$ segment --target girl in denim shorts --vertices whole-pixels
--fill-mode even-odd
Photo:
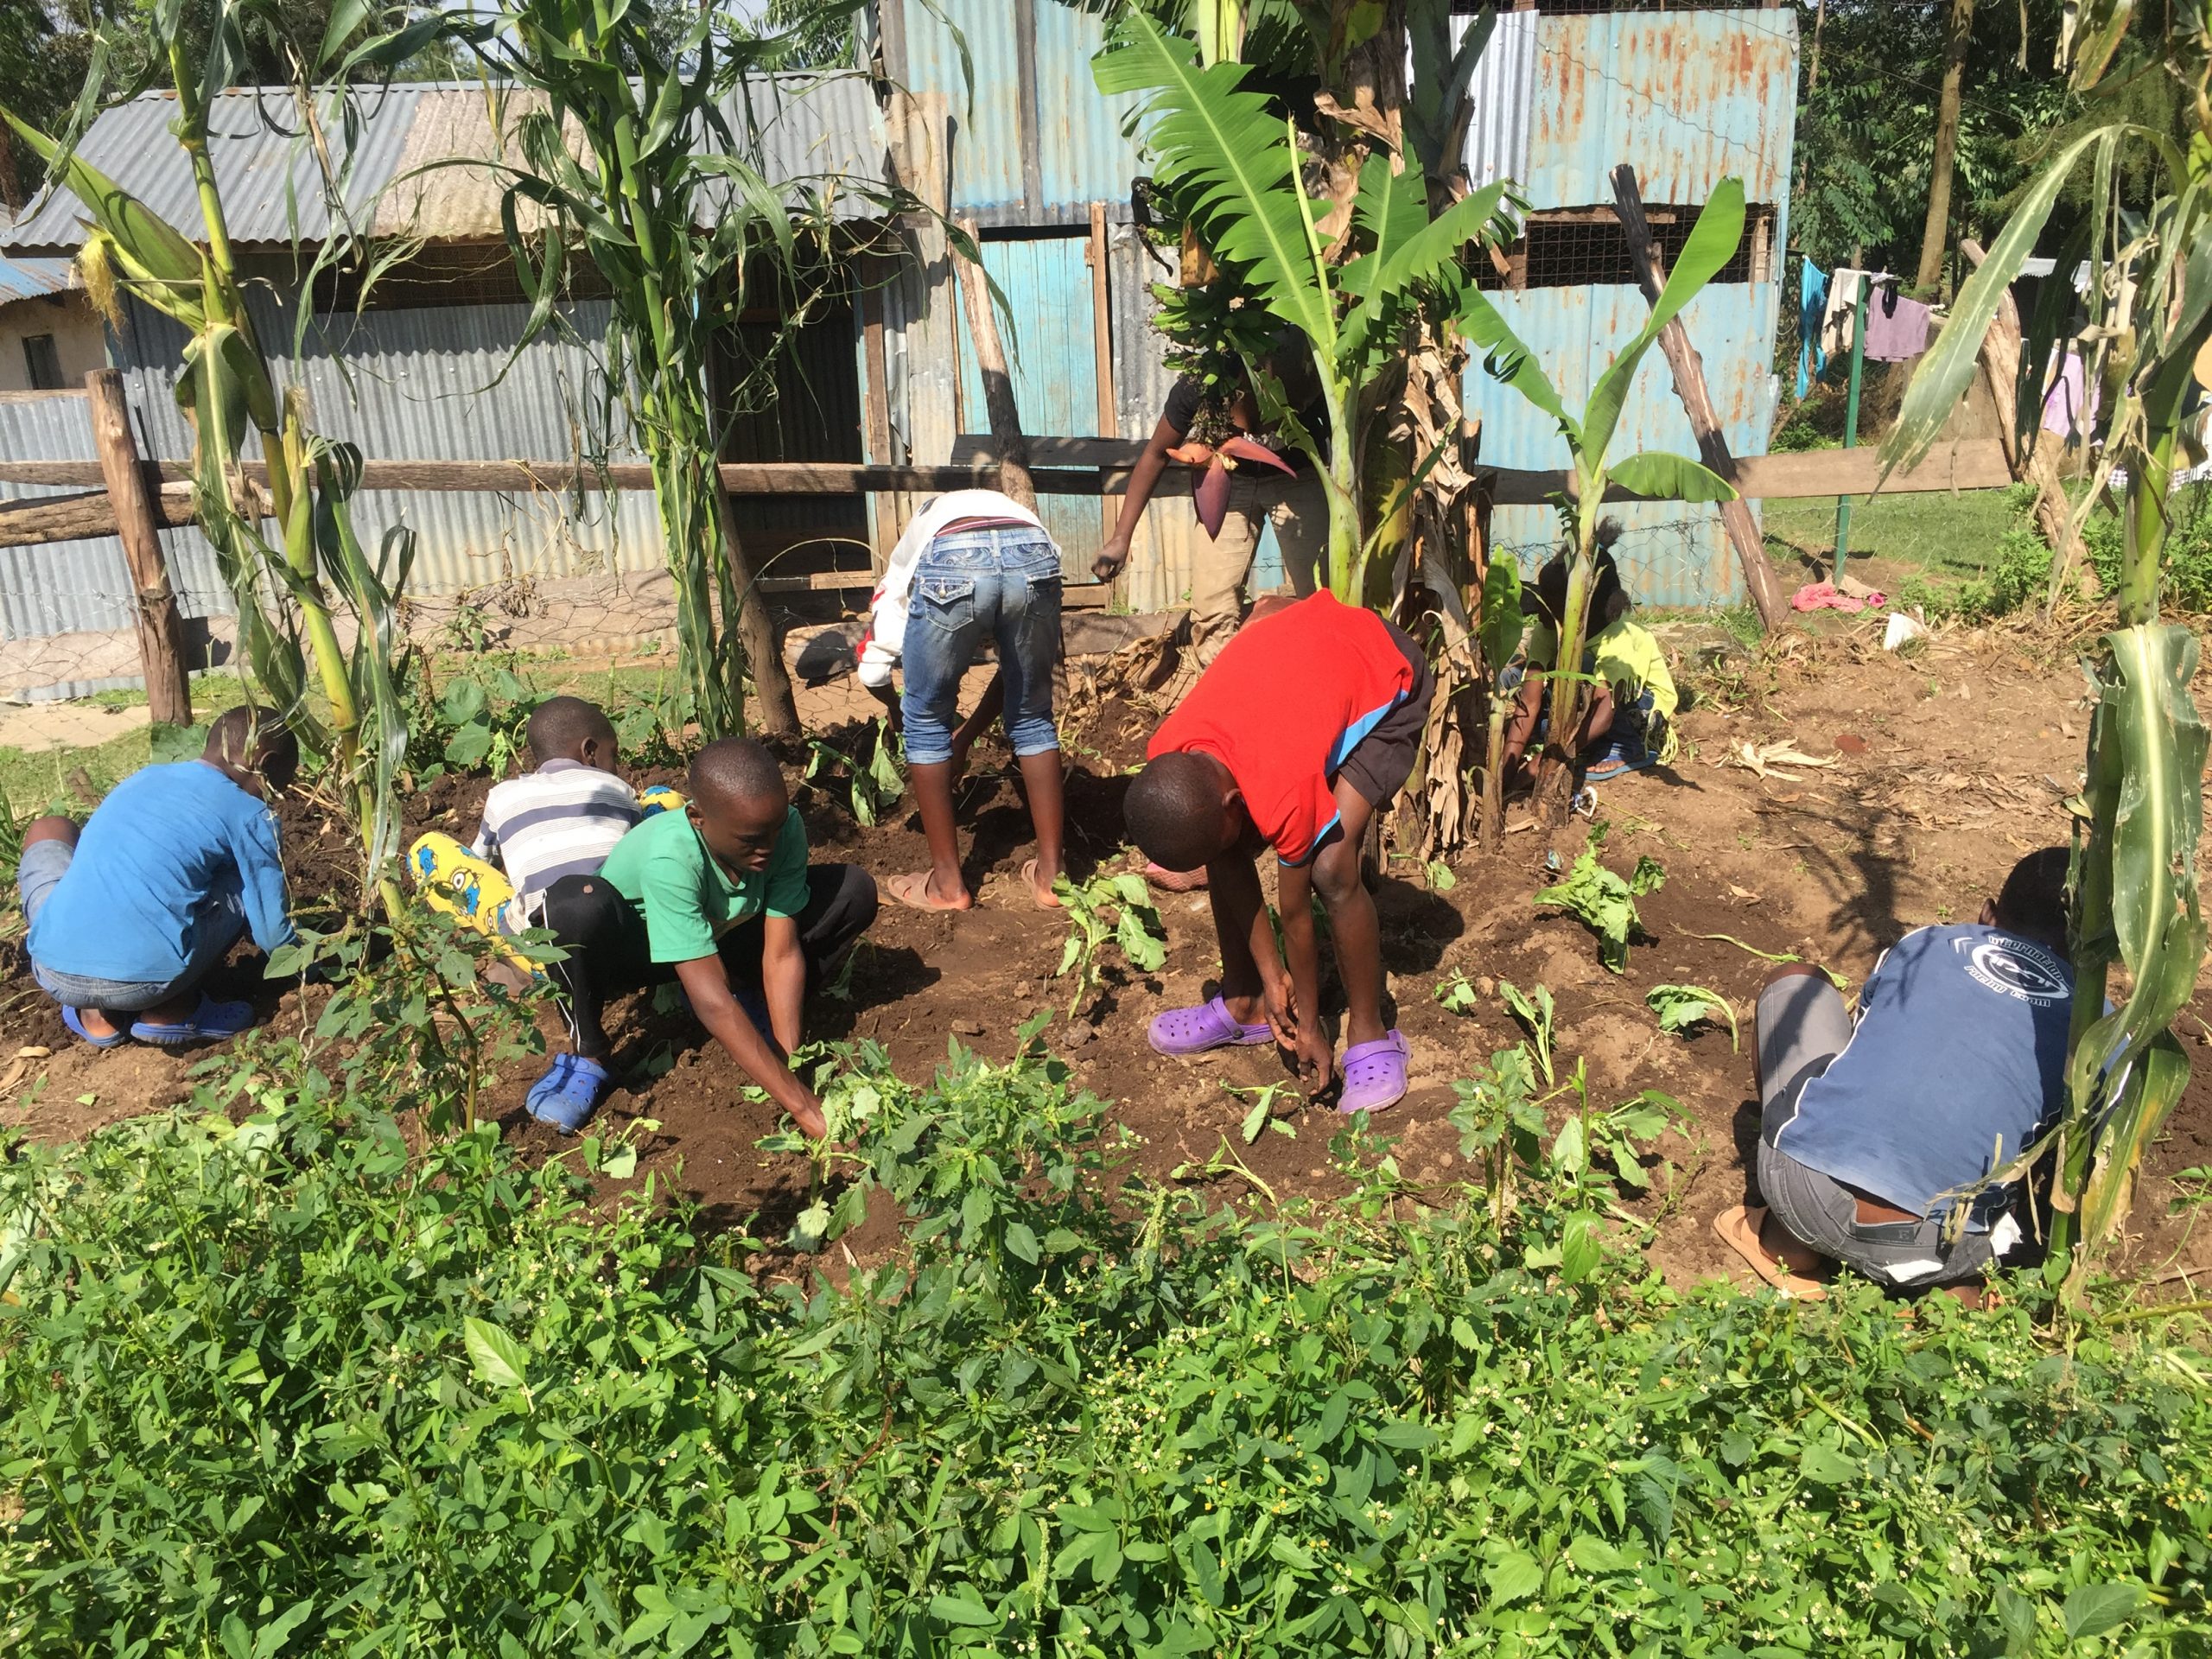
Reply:
[[[910,781],[922,819],[931,861],[929,870],[891,877],[883,890],[901,904],[924,910],[966,910],[975,902],[960,866],[952,790],[976,735],[995,715],[1001,716],[1019,763],[1037,838],[1037,856],[1024,865],[1023,878],[1038,906],[1057,907],[1052,887],[1063,870],[1064,791],[1052,684],[1059,652],[1062,573],[1059,551],[1033,512],[997,491],[964,489],[934,499],[907,525],[887,565],[861,652],[861,681],[887,700],[892,665],[903,660],[905,681],[899,704]],[[995,645],[1000,671],[976,710],[963,723],[956,707],[960,683],[986,639]]]

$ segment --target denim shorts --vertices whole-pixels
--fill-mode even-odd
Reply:
[[[57,971],[32,958],[31,969],[35,983],[65,1006],[133,1013],[155,1007],[185,991],[219,965],[246,930],[242,895],[235,889],[209,894],[195,918],[194,955],[182,973],[171,981],[130,982]],[[18,868],[19,899],[27,923],[33,922],[73,861],[75,846],[66,841],[50,840],[34,842],[24,849]]]
[[[1055,752],[1059,747],[1053,715],[1052,677],[1059,653],[1062,571],[1058,549],[1039,528],[1024,526],[954,532],[938,536],[922,554],[914,575],[902,652],[904,679],[902,702],[906,759],[911,765],[950,762],[960,680],[987,638],[995,644],[1005,689],[1003,725],[1017,756]]]

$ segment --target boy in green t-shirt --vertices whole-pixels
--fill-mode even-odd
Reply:
[[[563,1054],[527,1096],[531,1115],[569,1134],[586,1122],[607,1085],[612,1046],[601,1023],[608,997],[673,980],[681,985],[702,1025],[811,1137],[826,1130],[817,1097],[790,1069],[786,1056],[798,1046],[805,983],[867,929],[877,911],[875,882],[853,864],[809,865],[806,832],[772,755],[751,740],[726,739],[703,747],[690,766],[688,807],[645,819],[621,838],[596,875],[567,875],[546,890],[543,918],[569,956],[549,971],[567,998],[574,1052]]]

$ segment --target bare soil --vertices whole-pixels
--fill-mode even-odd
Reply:
[[[1645,931],[1622,976],[1605,972],[1584,928],[1531,902],[1551,857],[1572,858],[1582,825],[1548,845],[1534,830],[1510,836],[1503,854],[1460,861],[1448,891],[1393,875],[1378,895],[1395,1017],[1414,1048],[1414,1093],[1381,1122],[1408,1179],[1443,1183],[1460,1172],[1452,1084],[1522,1034],[1492,992],[1501,979],[1554,993],[1562,1067],[1585,1060],[1596,1105],[1662,1090],[1686,1109],[1684,1127],[1662,1141],[1651,1193],[1628,1205],[1657,1223],[1649,1260],[1673,1283],[1751,1276],[1712,1233],[1713,1216],[1753,1194],[1746,1167],[1758,1123],[1749,1052],[1735,1052],[1725,1027],[1663,1034],[1643,1000],[1652,984],[1691,982],[1728,995],[1745,1027],[1770,954],[1797,953],[1862,982],[1883,948],[1918,925],[1972,918],[2021,853],[2063,841],[2087,726],[2080,676],[2062,641],[2022,632],[1944,636],[1904,658],[1878,650],[1878,621],[1835,619],[1759,655],[1705,628],[1670,637],[1694,696],[1678,766],[1601,786],[1608,861],[1623,869],[1646,853],[1665,866],[1666,886],[1641,903]],[[1040,1007],[1065,1015],[1070,990],[1053,978],[1065,923],[1031,905],[1018,877],[1028,834],[1010,754],[984,746],[961,796],[975,912],[925,916],[887,903],[840,998],[818,990],[810,1000],[809,1036],[879,1041],[903,1074],[919,1078],[944,1059],[948,1039],[1003,1060],[1022,1021]],[[1140,1140],[1139,1166],[1155,1177],[1210,1180],[1238,1201],[1335,1193],[1325,1148],[1340,1120],[1287,1092],[1275,1109],[1295,1135],[1237,1135],[1254,1088],[1287,1079],[1272,1049],[1173,1062],[1150,1052],[1143,1031],[1153,1014],[1205,995],[1218,961],[1203,894],[1162,898],[1171,950],[1157,976],[1113,971],[1084,1029],[1057,1020],[1047,1039]],[[757,1150],[775,1123],[727,1058],[685,1018],[638,997],[614,1011],[621,1078],[601,1121],[653,1120],[633,1181],[697,1203],[704,1226],[779,1240],[809,1196],[804,1160]],[[104,1054],[72,1043],[10,950],[0,1001],[0,1124],[63,1139],[188,1098],[193,1057],[132,1046]],[[2212,1268],[2212,1245],[2170,1212],[2177,1171],[2212,1163],[2212,1008],[2202,993],[2181,1023],[2198,1072],[2151,1159],[2120,1264],[2158,1276]],[[1121,859],[1120,794],[1154,717],[1141,702],[1084,697],[1069,740],[1071,855],[1079,873]],[[819,859],[851,859],[881,878],[925,863],[918,823],[907,813],[865,831],[823,792],[795,788]],[[308,804],[284,815],[296,894],[356,892],[343,830]],[[410,829],[472,832],[486,780],[443,779],[413,798]],[[544,1156],[569,1146],[522,1110],[530,1075],[518,1071],[491,1090],[489,1109],[519,1146]],[[295,994],[272,995],[247,950],[222,986],[281,1023],[310,1017]],[[1736,757],[1783,740],[1827,766],[1754,771]],[[1485,993],[1471,1014],[1448,1012],[1433,993],[1461,972]],[[862,1255],[890,1240],[851,1240]]]

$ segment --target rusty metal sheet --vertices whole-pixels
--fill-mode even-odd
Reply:
[[[1623,161],[1635,163],[1648,202],[1701,202],[1720,177],[1741,176],[1751,201],[1786,202],[1794,138],[1798,40],[1794,10],[1747,10],[1545,16],[1538,25],[1537,87],[1525,186],[1533,206],[1541,209],[1611,202],[1610,172]]]

